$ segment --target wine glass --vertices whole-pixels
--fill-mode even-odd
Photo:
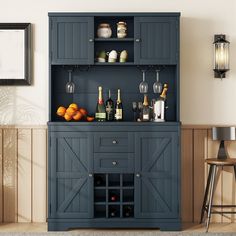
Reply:
[[[156,93],[160,94],[162,90],[162,86],[163,87],[161,82],[159,80],[159,74],[160,70],[156,70],[156,81],[153,85],[153,89],[154,93]]]
[[[66,84],[66,93],[74,93],[75,89],[75,85],[72,81],[72,70],[68,70],[69,76],[69,80]]]
[[[148,84],[145,80],[145,70],[142,70],[143,76],[143,80],[139,85],[139,87],[140,93],[145,94],[148,92]]]
[[[136,121],[137,119],[137,111],[138,107],[137,102],[132,102],[133,118],[133,121]]]

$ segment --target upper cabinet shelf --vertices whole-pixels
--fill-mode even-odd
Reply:
[[[169,16],[151,13],[147,16],[142,14],[127,15],[121,14],[111,16],[111,14],[100,16],[93,16],[86,13],[82,14],[70,16],[69,15],[55,16],[50,17],[50,63],[57,65],[98,65],[97,60],[98,53],[102,51],[108,52],[114,49],[119,53],[123,50],[128,51],[128,58],[127,63],[130,65],[173,65],[177,64],[179,56],[178,48],[179,40],[179,17],[173,14]],[[107,23],[111,26],[112,32],[111,38],[97,38],[97,32],[98,26],[102,23]],[[127,31],[128,33],[126,38],[117,38],[117,22],[124,21],[127,25]],[[112,65],[124,65],[118,61]],[[104,62],[104,65],[109,64]]]
[[[133,42],[134,40],[134,38],[95,38],[94,41],[97,42],[111,42],[109,41],[116,42],[128,42],[126,41],[130,42]]]

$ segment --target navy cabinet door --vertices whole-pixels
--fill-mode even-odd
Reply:
[[[50,162],[49,169],[49,182],[50,184],[49,189],[50,193],[49,218],[91,218],[93,210],[92,207],[92,178],[89,174],[92,169],[92,148],[90,135],[86,133],[65,132],[51,133],[51,141],[49,161]]]
[[[178,148],[178,136],[176,132],[144,132],[136,134],[136,151],[135,156],[136,160],[135,165],[135,218],[177,218],[179,215],[178,203],[179,199],[179,194],[178,165],[179,161]]]
[[[176,64],[178,60],[178,28],[179,24],[178,22],[178,18],[174,17],[135,17],[134,23],[135,39],[135,64]]]
[[[94,52],[94,46],[93,17],[56,17],[52,19],[51,30],[52,30],[51,53],[51,62],[57,64],[93,64]]]

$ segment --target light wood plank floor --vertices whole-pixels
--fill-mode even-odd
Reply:
[[[47,232],[47,224],[45,223],[8,223],[10,224],[4,223],[6,224],[0,224],[0,233],[3,232]],[[83,229],[79,230],[73,230],[79,233],[86,232],[86,233],[93,232],[99,232],[101,233],[103,231],[107,233],[112,232],[110,231],[120,233],[121,236],[125,232],[130,232],[135,233],[135,232],[139,233],[139,235],[143,232],[142,236],[143,235],[145,235],[145,231],[149,236],[150,234],[148,233],[154,232],[158,232],[158,230],[147,230],[143,229],[137,230],[138,229],[129,230],[125,229],[109,230],[102,230]],[[236,235],[236,223],[226,223],[216,224],[212,223],[211,225],[210,223],[210,228],[209,232],[224,232],[235,233]],[[188,224],[183,226],[183,231],[186,232],[205,232],[205,229],[203,225],[198,225]]]

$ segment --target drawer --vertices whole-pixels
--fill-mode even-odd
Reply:
[[[128,153],[98,153],[94,154],[94,172],[115,173],[130,172],[134,172],[134,154]]]
[[[134,137],[133,133],[123,132],[101,132],[99,133],[95,133],[94,140],[94,151],[97,152],[134,152]]]

